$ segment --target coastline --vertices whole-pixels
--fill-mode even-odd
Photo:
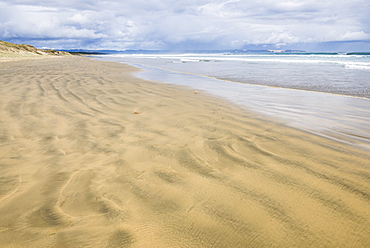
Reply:
[[[251,86],[264,87],[278,89],[298,91],[309,92],[319,93],[337,96],[352,98],[366,100],[370,101],[370,95],[368,96],[353,95],[347,94],[343,94],[327,91],[317,91],[312,89],[308,89],[296,87],[286,87],[277,85],[263,84],[253,83],[240,81],[236,79],[219,77],[210,75],[187,72],[186,72],[174,70],[153,66],[142,64],[138,64],[141,66],[147,68],[154,68],[160,70],[181,74],[188,75],[204,77],[206,78],[218,80],[225,82]],[[103,57],[96,57],[102,61],[115,61],[113,60],[107,60],[107,59]],[[131,65],[131,64],[129,63],[125,62],[120,62],[118,63],[123,63]],[[135,64],[132,64],[132,66],[136,67],[135,66]]]
[[[173,54],[175,55],[158,54],[124,55],[116,54],[110,55],[101,55],[100,58],[107,60],[127,63],[135,65],[161,69],[169,72],[182,73],[190,75],[212,78],[229,82],[240,83],[246,85],[255,85],[278,88],[279,89],[290,89],[317,92],[322,92],[335,95],[355,97],[369,99],[369,88],[368,81],[370,69],[369,57],[342,57],[338,55],[336,58],[322,56],[312,57],[308,55],[292,55],[262,55],[248,54],[244,55],[200,54]],[[266,56],[270,59],[264,59]]]
[[[2,63],[0,82],[3,96],[0,101],[1,158],[0,203],[0,243],[6,246],[35,247],[41,246],[56,247],[123,247],[242,247],[247,244],[254,247],[336,247],[346,245],[364,248],[370,241],[367,235],[370,231],[370,182],[369,152],[273,122],[221,99],[200,91],[198,95],[189,87],[146,81],[132,76],[137,69],[119,63],[95,61],[87,58],[68,57],[51,60],[31,60]]]
[[[370,150],[370,133],[369,124],[370,116],[368,99],[342,95],[320,92],[273,87],[263,85],[247,84],[221,80],[216,78],[211,78],[205,75],[199,75],[187,73],[171,71],[164,69],[145,66],[141,65],[142,70],[135,74],[140,78],[157,81],[169,84],[175,84],[190,87],[197,90],[201,90],[226,100],[248,111],[252,111],[264,117],[291,127],[295,128],[334,140]]]

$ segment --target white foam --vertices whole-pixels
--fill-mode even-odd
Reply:
[[[103,55],[109,57],[123,57],[130,58],[153,59],[167,59],[172,60],[172,63],[184,63],[188,62],[193,63],[197,63],[205,61],[209,62],[216,61],[231,61],[254,62],[279,63],[306,64],[335,64],[344,66],[347,69],[351,69],[370,70],[370,56],[366,55],[346,55],[340,54],[336,55],[314,54],[275,54],[245,54],[241,55],[217,54],[113,54],[111,55]]]
[[[345,64],[345,68],[348,69],[359,69],[366,70],[370,70],[370,65],[368,64],[355,64],[351,63],[353,64]]]

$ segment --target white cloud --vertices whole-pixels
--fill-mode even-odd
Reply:
[[[290,34],[286,32],[282,32],[280,33],[273,33],[268,37],[264,43],[269,43],[283,45],[281,44],[292,43],[296,43],[300,42],[300,38]]]
[[[134,48],[169,48],[184,44],[208,47],[229,48],[241,48],[248,44],[266,44],[270,43],[278,45],[311,42],[342,41],[370,39],[370,2],[366,0],[326,0],[266,0],[254,1],[232,0],[215,0],[211,2],[207,0],[189,0],[185,1],[171,0],[103,0],[99,1],[91,0],[67,0],[63,1],[33,0],[0,0],[0,39],[10,40],[15,38],[32,41],[36,39],[41,44],[43,39],[48,40],[49,44],[63,48],[68,48],[73,44],[97,48],[101,47],[117,49]]]
[[[363,32],[364,31],[355,32],[351,32],[349,31],[339,36],[339,40],[344,40],[342,41],[349,40],[361,40],[370,39],[370,35]]]

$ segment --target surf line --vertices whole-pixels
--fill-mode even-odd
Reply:
[[[236,81],[229,80],[203,74],[200,74],[188,72],[179,71],[163,68],[156,66],[148,65],[140,63],[136,63],[134,64],[123,62],[118,62],[121,63],[128,64],[133,66],[138,65],[143,67],[152,68],[164,71],[181,74],[196,76],[209,78],[212,79],[226,82],[231,83],[235,83],[245,85],[255,86],[266,87],[270,88],[281,89],[297,91],[309,92],[325,94],[337,96],[359,99],[370,101],[370,98],[358,96],[346,95],[335,93],[317,91],[301,89],[290,88],[275,86],[248,83]]]

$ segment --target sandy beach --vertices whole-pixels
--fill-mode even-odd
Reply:
[[[0,247],[318,247],[370,247],[370,155],[368,151],[282,125],[201,91],[196,94],[192,88],[146,81],[133,77],[134,67],[117,63],[96,61],[81,57],[63,57],[48,59],[0,62]]]

